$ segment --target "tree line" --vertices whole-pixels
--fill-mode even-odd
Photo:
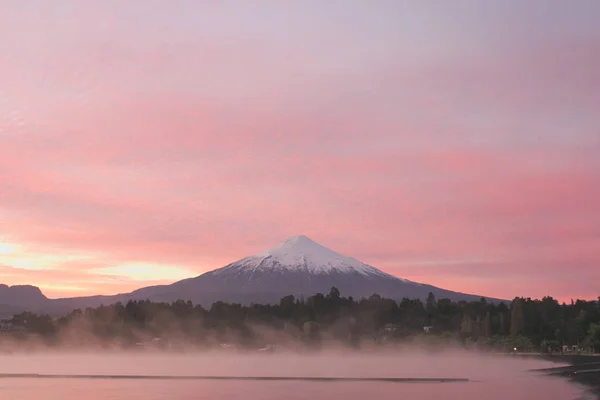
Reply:
[[[232,343],[247,347],[290,341],[315,345],[328,340],[352,346],[368,343],[400,342],[418,338],[438,343],[461,343],[465,345],[508,350],[516,347],[521,351],[561,351],[564,345],[600,352],[600,301],[572,301],[568,304],[559,302],[551,297],[540,299],[516,298],[510,303],[495,303],[484,300],[470,302],[462,301],[457,302],[444,298],[437,299],[431,292],[426,300],[404,298],[399,302],[375,294],[359,300],[343,297],[338,289],[334,287],[326,294],[318,293],[305,299],[292,296],[283,297],[278,304],[242,304],[215,302],[209,309],[181,300],[171,303],[144,301],[131,301],[82,310],[78,309],[58,318],[27,312],[14,315],[10,322],[16,329],[12,333],[0,335],[0,341],[8,335],[14,339],[26,341],[32,337],[40,338],[50,345],[58,345],[66,343],[85,346],[91,344],[133,346],[153,340],[157,343],[191,343],[198,346]]]

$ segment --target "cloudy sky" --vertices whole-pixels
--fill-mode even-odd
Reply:
[[[0,283],[38,285],[50,297],[116,293],[196,275],[269,248],[295,234],[303,234],[328,247],[402,277],[460,291],[512,299],[515,295],[596,298],[600,293],[600,3],[594,0],[521,2],[360,0],[244,1],[90,1],[34,1],[8,0],[0,2]]]

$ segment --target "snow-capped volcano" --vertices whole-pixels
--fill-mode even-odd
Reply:
[[[445,297],[455,300],[478,300],[481,296],[474,296],[450,291],[396,277],[371,266],[327,248],[302,235],[291,237],[269,250],[243,258],[223,267],[192,278],[177,282],[169,286],[145,288],[130,294],[139,299],[146,298],[171,301],[180,298],[188,299],[206,305],[219,300],[231,302],[250,303],[273,303],[288,295],[307,297],[316,293],[328,293],[332,286],[337,287],[343,295],[357,298],[370,296],[374,294],[399,300],[405,297],[425,299],[430,291],[438,297]]]
[[[377,275],[384,277],[396,278],[371,266],[365,264],[353,258],[345,256],[321,245],[303,235],[298,235],[289,238],[274,248],[258,254],[244,258],[234,263],[212,272],[216,275],[234,271],[240,272],[250,268],[255,272],[279,272],[286,271],[298,273],[317,274],[348,274]]]
[[[269,250],[244,258],[218,269],[168,285],[146,287],[133,292],[114,296],[99,296],[51,300],[44,298],[37,309],[49,313],[57,313],[66,312],[75,308],[95,307],[101,305],[132,300],[175,301],[181,299],[208,307],[218,301],[248,304],[253,303],[277,303],[284,296],[308,297],[316,293],[328,293],[333,286],[337,287],[343,296],[356,298],[367,297],[376,294],[399,301],[404,298],[417,298],[424,300],[431,291],[437,298],[448,298],[452,300],[478,300],[482,297],[455,292],[399,278],[350,257],[340,254],[317,243],[305,236],[299,235],[290,238]],[[31,310],[18,300],[17,304],[7,303],[13,311],[18,306],[25,310]]]

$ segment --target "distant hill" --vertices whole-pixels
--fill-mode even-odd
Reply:
[[[5,317],[11,315],[15,312],[31,309],[36,310],[46,306],[49,301],[43,294],[39,288],[31,285],[22,285],[8,286],[4,284],[0,284],[0,317]]]
[[[31,305],[42,304],[48,300],[43,294],[39,288],[31,285],[22,285],[8,286],[4,284],[0,284],[0,304],[11,305],[9,304],[18,305]]]

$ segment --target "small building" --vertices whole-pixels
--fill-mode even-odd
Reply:
[[[570,347],[567,345],[563,345],[562,347],[562,351],[565,352],[578,352],[581,350],[578,345],[573,345]]]

